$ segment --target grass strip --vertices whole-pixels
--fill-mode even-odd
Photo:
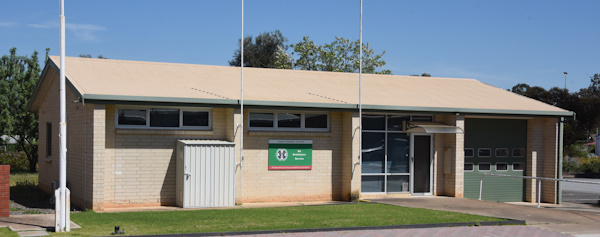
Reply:
[[[470,222],[500,221],[505,219],[466,214],[417,208],[410,208],[378,204],[347,204],[343,205],[308,206],[268,208],[249,208],[217,210],[213,209],[186,211],[143,212],[107,213],[97,213],[90,211],[71,214],[71,220],[80,225],[82,229],[74,229],[68,233],[55,233],[59,235],[92,236],[108,235],[113,231],[115,226],[120,226],[129,235],[167,234],[186,233],[219,232],[301,229],[345,227],[399,225]]]

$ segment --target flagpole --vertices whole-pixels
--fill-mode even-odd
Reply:
[[[363,7],[363,2],[364,1],[360,0],[360,17],[359,38],[359,46],[360,48],[359,53],[360,51],[359,60],[359,157],[358,163],[359,165],[362,160],[362,82],[363,50],[362,29]]]
[[[241,48],[240,52],[241,80],[241,86],[240,109],[240,119],[241,117],[240,126],[241,131],[240,134],[240,168],[244,167],[243,166],[243,162],[244,158],[243,154],[244,138],[244,0],[241,0],[242,7],[241,12],[241,37],[240,44]]]
[[[66,208],[67,204],[66,179],[66,171],[67,167],[66,162],[66,147],[67,137],[66,130],[67,126],[66,121],[66,112],[65,69],[65,27],[64,4],[64,0],[60,0],[60,119],[59,152],[59,189],[60,195],[59,202],[59,226],[59,230],[55,230],[56,232],[67,231],[66,225],[68,208]]]

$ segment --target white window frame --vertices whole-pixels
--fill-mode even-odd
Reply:
[[[491,171],[492,166],[490,162],[480,162],[482,163],[478,163],[477,166],[477,171]],[[489,165],[490,169],[486,170],[481,170],[480,167],[482,164],[484,165],[488,164],[486,165]]]
[[[464,148],[465,154],[464,156],[467,158],[475,157],[474,156],[474,152],[475,152],[473,148]],[[466,155],[466,150],[471,150],[473,155],[469,156]]]
[[[495,166],[495,170],[499,172],[505,172],[509,171],[509,166],[507,162],[496,162],[494,166]],[[497,164],[505,164],[506,166],[506,170],[498,170],[497,166],[499,165]]]
[[[478,157],[482,158],[480,157],[486,158],[491,157],[492,151],[492,149],[490,148],[478,148],[478,153],[477,157]],[[482,149],[486,149],[490,151],[490,155],[488,156],[481,156],[479,155],[481,150],[484,150]]]
[[[494,155],[496,156],[494,157],[509,157],[510,155],[510,149],[506,148],[496,148],[495,151]],[[499,156],[498,153],[499,150],[506,150],[506,154],[508,155],[505,156]]]
[[[248,131],[289,131],[312,132],[326,132],[330,131],[331,124],[331,117],[329,112],[309,111],[277,111],[255,110],[250,110],[247,117]],[[250,113],[266,113],[273,114],[273,127],[254,127],[250,126]],[[286,114],[284,113],[296,114],[300,114],[300,118],[301,122],[300,128],[291,128],[287,127],[283,128],[278,127],[278,118],[279,114]],[[306,128],[305,120],[306,118],[306,114],[310,114],[327,115],[327,128]]]
[[[145,129],[168,130],[191,130],[189,129],[198,130],[212,130],[212,108],[183,107],[163,106],[117,106],[115,109],[115,128],[130,129]],[[179,109],[179,127],[150,127],[150,111],[152,108],[163,109]],[[119,125],[118,117],[119,113],[117,112],[121,109],[122,110],[130,109],[131,110],[146,110],[146,125]],[[183,126],[183,111],[193,111],[208,112],[208,126]]]
[[[473,172],[475,170],[475,166],[473,162],[465,162],[464,165],[471,164],[472,168],[471,170],[464,170],[464,172]]]
[[[514,157],[525,157],[526,155],[526,149],[522,148],[513,148],[512,152],[512,156]],[[518,150],[522,150],[523,151],[523,155],[521,156],[515,156],[514,153],[514,152]]]
[[[524,171],[525,163],[526,162],[514,162],[511,164],[512,168],[510,168],[514,171]],[[515,165],[514,167],[515,164],[522,164],[523,168],[524,169],[514,169]]]

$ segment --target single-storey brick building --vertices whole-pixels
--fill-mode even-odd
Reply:
[[[387,75],[362,75],[362,129],[359,116],[359,74],[252,68],[244,68],[244,111],[240,110],[240,68],[229,67],[66,57],[67,97],[67,181],[73,205],[101,211],[106,208],[167,205],[194,206],[224,206],[248,202],[333,200],[381,197],[403,197],[426,195],[477,198],[481,173],[497,173],[556,178],[561,172],[562,121],[574,113],[470,79],[435,78]],[[28,109],[39,114],[39,187],[48,193],[58,185],[59,77],[58,57],[50,57]],[[537,201],[536,181],[499,177],[487,177],[483,199],[503,201]],[[542,202],[559,203],[559,189],[554,182],[542,182]],[[243,132],[243,161],[240,155]]]

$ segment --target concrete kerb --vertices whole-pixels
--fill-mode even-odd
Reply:
[[[321,232],[344,231],[367,230],[376,230],[399,229],[435,228],[444,227],[458,227],[481,226],[491,226],[514,225],[524,225],[526,221],[518,220],[509,220],[505,221],[497,221],[475,222],[451,223],[416,224],[408,225],[373,226],[347,227],[325,228],[303,229],[270,230],[260,231],[250,231],[228,232],[219,232],[197,233],[176,234],[158,235],[135,235],[138,236],[172,237],[177,236],[217,236],[240,235],[255,235],[268,234],[291,233],[300,233]]]

